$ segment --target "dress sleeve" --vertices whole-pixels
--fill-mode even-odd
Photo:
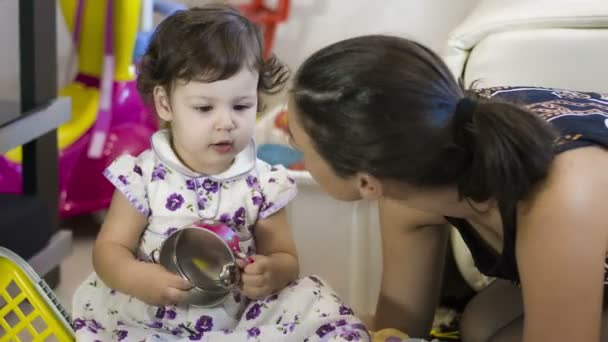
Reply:
[[[114,160],[104,171],[104,175],[129,201],[138,211],[147,216],[149,215],[150,211],[147,190],[147,181],[150,177],[151,167],[152,163],[147,160],[148,155],[144,152],[138,157],[134,157],[130,155],[123,155]]]
[[[274,166],[264,165],[259,176],[261,190],[264,198],[264,202],[258,216],[260,220],[268,217],[275,213],[287,205],[290,201],[294,199],[297,193],[297,189],[295,181],[288,173],[288,171],[282,166]]]

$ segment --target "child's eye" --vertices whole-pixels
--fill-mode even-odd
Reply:
[[[236,105],[232,108],[234,108],[234,110],[239,111],[243,111],[248,109],[251,108],[251,105]]]
[[[213,107],[211,106],[199,106],[194,108],[200,112],[206,113],[212,111],[213,109]]]

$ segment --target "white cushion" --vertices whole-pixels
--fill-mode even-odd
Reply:
[[[469,59],[469,51],[474,50],[477,45],[493,36],[508,32],[520,31],[529,33],[537,30],[562,29],[586,29],[590,32],[598,30],[608,29],[608,0],[603,0],[482,0],[468,17],[449,35],[444,59],[456,77],[460,77]],[[494,58],[504,53],[503,47],[494,45],[493,48],[497,48]],[[510,43],[515,38],[527,39],[523,34],[521,37],[511,36]],[[568,65],[575,65],[574,61],[569,61]],[[567,41],[571,39],[566,36],[563,40]],[[587,33],[582,33],[583,38]],[[507,61],[511,57],[507,56]]]
[[[471,50],[462,76],[467,86],[474,81],[478,81],[477,87],[508,86],[536,86],[560,88],[584,91],[608,91],[608,29],[530,29],[504,32],[488,36]]]

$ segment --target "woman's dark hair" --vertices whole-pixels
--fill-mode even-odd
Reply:
[[[447,67],[436,54],[418,43],[398,37],[371,35],[344,40],[320,50],[306,60],[295,75],[292,95],[297,108],[297,118],[311,138],[315,148],[339,176],[347,177],[359,172],[365,172],[380,178],[399,181],[414,185],[431,187],[456,186],[460,197],[480,201],[493,198],[503,203],[512,205],[527,195],[535,184],[546,175],[554,155],[553,148],[555,133],[550,125],[535,115],[515,105],[477,97],[473,92],[467,91],[456,81]]]
[[[203,7],[180,11],[168,17],[159,24],[141,61],[137,82],[137,87],[144,101],[150,105],[153,101],[153,91],[155,86],[161,85],[169,92],[177,80],[211,82],[229,78],[238,72],[244,65],[260,73],[258,88],[260,92],[273,93],[279,91],[289,76],[289,70],[273,55],[265,61],[262,54],[263,40],[259,29],[236,9],[223,4],[211,4]]]

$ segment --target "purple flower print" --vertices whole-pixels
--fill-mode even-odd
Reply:
[[[134,172],[140,175],[141,176],[143,175],[141,167],[137,165],[135,165],[133,169],[133,173]]]
[[[167,198],[167,201],[165,206],[168,210],[173,211],[174,211],[180,208],[184,202],[184,199],[180,194],[174,193]]]
[[[172,329],[170,333],[175,336],[181,336],[182,332],[181,328],[177,327],[177,328]]]
[[[212,317],[206,315],[202,315],[197,321],[195,325],[195,330],[200,333],[211,331],[213,327],[213,321]]]
[[[164,318],[166,312],[166,308],[163,306],[159,306],[156,312],[155,316],[157,319],[161,319]]]
[[[354,330],[348,330],[340,334],[340,337],[347,341],[359,341],[361,340],[361,336],[358,331]],[[401,341],[401,339],[398,340]]]
[[[335,324],[336,327],[340,327],[346,325],[346,323],[347,325],[346,320],[342,319],[342,320],[337,321]]]
[[[72,323],[72,326],[75,331],[77,331],[84,327],[85,325],[85,321],[81,319],[77,318],[79,319],[75,319]]]
[[[335,327],[330,324],[327,324],[323,325],[317,329],[316,333],[320,338],[324,337],[329,333],[335,330]]]
[[[249,188],[253,188],[257,183],[258,179],[254,176],[251,175],[247,177],[246,181]]]
[[[283,325],[283,329],[284,327],[283,333],[286,334],[289,332],[293,332],[297,323],[296,322],[292,322],[290,323],[284,323]]]
[[[271,183],[276,183],[276,179],[274,178],[269,178],[268,182]]]
[[[156,165],[152,173],[152,181],[163,180],[164,180],[167,172],[163,164],[160,164]]]
[[[354,314],[353,310],[348,307],[344,306],[346,305],[341,305],[339,309],[339,313],[342,315],[352,315]]]
[[[163,306],[159,306],[156,312],[155,317],[155,318],[160,319],[166,318],[170,320],[175,319],[176,315],[176,312],[172,309],[167,309],[167,307]]]
[[[260,315],[261,311],[261,304],[257,303],[254,303],[248,311],[246,315],[246,320],[252,320],[256,318]]]
[[[288,181],[292,184],[295,184],[296,183],[294,178],[290,177],[288,177]]]
[[[169,236],[174,233],[174,232],[178,230],[178,228],[174,227],[169,227],[165,232],[165,236]]]
[[[202,337],[202,333],[198,333],[196,334],[192,334],[189,338],[189,340],[194,341],[199,341]]]
[[[234,292],[233,294],[233,298],[236,303],[240,303],[242,299],[241,296],[242,295],[238,292]]]
[[[128,335],[128,331],[124,330],[117,330],[116,332],[115,330],[116,337],[118,341],[121,341],[125,339]]]
[[[123,175],[119,175],[118,177],[119,181],[125,185],[128,185],[129,183],[125,176]]]
[[[159,321],[155,322],[153,322],[148,324],[148,325],[150,328],[159,329],[163,327],[163,323]]]
[[[273,202],[269,202],[267,203],[263,203],[263,204],[260,209],[260,211],[264,212],[265,211],[273,207],[274,205],[274,203]]]
[[[247,330],[248,336],[252,338],[258,337],[261,333],[260,329],[256,327],[254,327],[252,328]]]
[[[194,192],[195,188],[195,180],[191,179],[187,179],[189,180],[186,180],[186,186],[188,190],[193,190]]]
[[[176,311],[172,309],[167,309],[165,317],[169,320],[173,320],[175,319],[177,315]]]
[[[273,172],[278,171],[278,170],[275,166],[271,166],[271,167],[270,171]]]
[[[225,224],[227,224],[231,222],[230,214],[225,213],[220,216],[219,221]]]
[[[105,330],[105,328],[95,320],[94,319],[88,322],[87,329],[91,332],[97,334],[98,332],[98,330]]]
[[[233,218],[233,222],[236,224],[234,225],[240,226],[244,224],[245,222],[245,209],[244,207],[241,207],[234,213]]]
[[[201,197],[198,201],[198,206],[199,210],[204,210],[206,206],[207,200],[207,198]]]
[[[207,178],[203,181],[202,185],[203,189],[204,189],[208,192],[215,193],[219,190],[219,183],[212,180],[208,178]]]
[[[263,195],[261,194],[260,194],[252,197],[252,201],[254,205],[259,207],[260,206],[264,203],[265,199]]]
[[[114,296],[116,294],[116,290],[115,289],[111,289],[110,291],[110,295]]]

